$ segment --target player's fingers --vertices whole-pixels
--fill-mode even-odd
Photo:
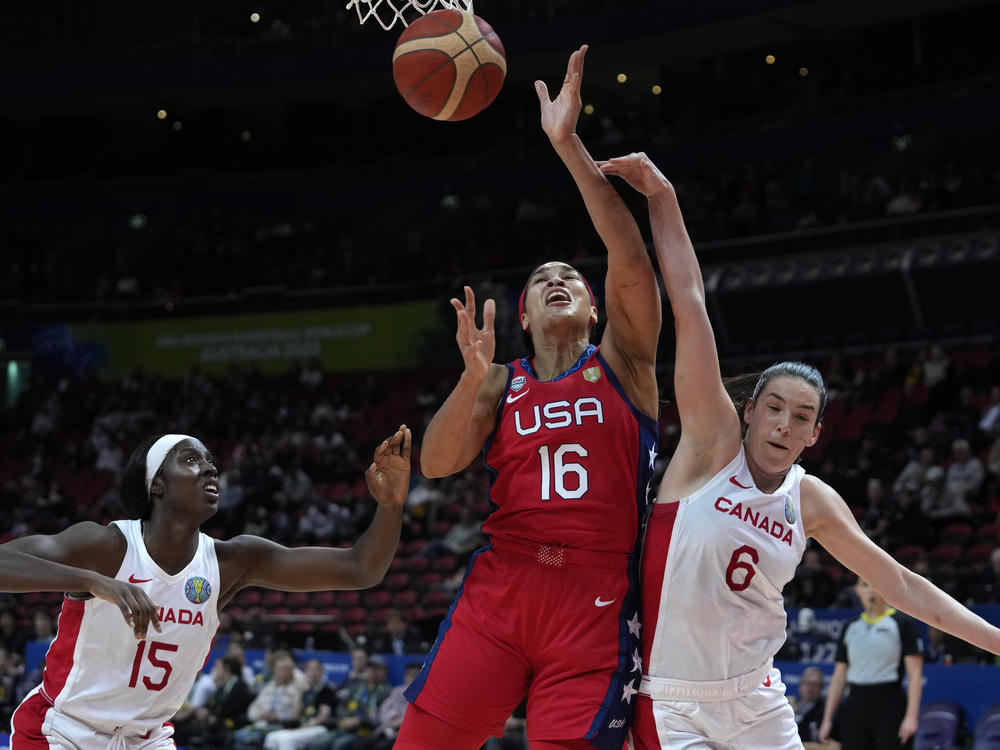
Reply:
[[[119,609],[126,623],[130,627],[132,627],[134,619],[131,608],[127,601],[122,597],[117,603]]]
[[[540,102],[543,104],[547,104],[551,102],[546,85],[542,80],[536,80],[534,86]]]
[[[582,77],[584,65],[585,56],[589,46],[585,44],[580,47],[580,48],[576,54],[575,69],[576,74]]]
[[[483,316],[483,331],[493,331],[496,309],[495,301],[492,299],[487,299],[484,305]]]
[[[399,455],[405,458],[409,458],[412,442],[411,430],[404,424],[400,428],[401,432],[401,437],[399,445]]]
[[[126,620],[132,629],[137,639],[145,639],[147,627],[151,612],[151,603],[147,606],[138,596],[134,596],[131,591],[127,591],[123,597],[123,602],[127,610]],[[142,599],[149,600],[143,593]]]
[[[466,302],[466,311],[470,313],[470,314],[474,314],[475,310],[475,294],[470,286],[466,286],[464,287]]]

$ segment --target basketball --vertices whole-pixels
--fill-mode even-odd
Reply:
[[[422,115],[438,120],[457,121],[468,119],[485,109],[498,95],[506,76],[506,56],[501,40],[489,24],[477,16],[453,9],[443,9],[424,15],[406,28],[398,39],[393,56],[393,77],[398,90],[409,106]]]

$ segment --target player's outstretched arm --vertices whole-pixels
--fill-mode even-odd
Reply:
[[[146,593],[137,586],[110,578],[94,571],[57,563],[3,546],[0,550],[0,590],[13,593],[52,591],[65,592],[87,592],[96,597],[110,602],[119,608],[126,622],[134,631],[137,638],[145,638],[148,625],[152,624],[156,630],[160,629],[156,609]]]
[[[223,605],[239,590],[248,586],[258,586],[288,591],[306,591],[368,588],[381,582],[397,549],[404,506],[409,490],[412,436],[408,427],[402,426],[375,449],[372,463],[366,472],[368,488],[378,505],[373,519],[368,528],[350,549],[314,547],[289,548],[257,536],[244,535],[227,542],[217,542],[223,591],[221,601]]]
[[[984,620],[926,579],[901,565],[863,533],[846,503],[837,492],[817,478],[807,475],[801,485],[802,511],[806,534],[813,537],[836,559],[875,588],[890,605],[924,622],[994,654],[1000,654],[1000,630]]]
[[[681,441],[665,480],[682,485],[668,493],[681,496],[717,471],[736,455],[741,437],[739,418],[723,386],[713,330],[707,313],[705,291],[700,266],[684,223],[674,187],[645,153],[633,153],[598,163],[603,173],[618,176],[647,197],[653,239],[657,259],[674,316],[676,343],[674,385],[682,430]]]
[[[506,367],[492,363],[495,352],[495,336],[494,332],[495,302],[490,298],[484,303],[482,328],[477,327],[475,295],[470,287],[465,286],[465,303],[454,298],[450,301],[457,314],[456,340],[463,358],[464,370],[454,389],[433,417],[425,432],[421,449],[421,471],[427,477],[447,476],[465,468],[477,455],[487,437],[494,428],[498,401],[506,381]]]
[[[592,221],[608,251],[608,270],[605,286],[605,303],[609,325],[601,344],[613,344],[628,361],[631,369],[645,365],[654,365],[661,321],[660,297],[646,247],[637,223],[616,190],[602,173],[575,132],[582,105],[581,84],[587,45],[583,45],[570,56],[562,87],[554,100],[550,100],[546,84],[539,80],[535,85],[540,104],[542,128],[576,183]],[[655,381],[637,384],[640,391],[652,389],[651,404],[638,404],[646,410],[656,415]]]

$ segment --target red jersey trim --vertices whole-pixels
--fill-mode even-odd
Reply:
[[[74,664],[73,659],[85,610],[86,600],[77,600],[64,597],[62,608],[58,619],[57,636],[50,646],[46,654],[43,678],[43,689],[46,696],[53,703],[64,687]]]

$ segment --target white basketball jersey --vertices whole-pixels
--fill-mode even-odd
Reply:
[[[644,638],[644,668],[648,676],[699,682],[725,680],[745,675],[767,664],[785,641],[786,618],[781,589],[793,577],[806,543],[800,512],[800,483],[805,471],[798,465],[792,466],[779,489],[768,495],[755,488],[741,444],[738,456],[699,490],[676,503],[656,504],[647,527],[642,562],[643,627],[653,629],[652,638]]]
[[[150,557],[143,542],[140,520],[113,522],[127,539],[127,549],[116,579],[138,584],[158,607],[162,633],[150,627],[145,641],[138,641],[115,604],[94,598],[83,600],[65,598],[59,620],[57,636],[47,652],[42,691],[54,708],[106,733],[125,727],[143,733],[161,726],[177,712],[205,662],[218,625],[219,568],[213,538],[200,533],[197,551],[188,565],[178,573],[169,576]]]

